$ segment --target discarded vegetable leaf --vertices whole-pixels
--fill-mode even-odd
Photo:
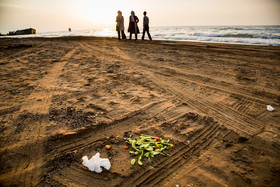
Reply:
[[[140,161],[142,160],[138,160],[138,164],[141,165],[142,165],[144,164]]]
[[[127,137],[126,142],[131,145],[131,147],[136,151],[130,151],[128,152],[133,156],[139,155],[138,158],[137,162],[139,165],[143,165],[142,161],[143,157],[146,157],[147,158],[149,163],[151,164],[151,158],[155,156],[160,154],[161,155],[168,156],[168,154],[164,151],[172,147],[173,144],[169,143],[169,140],[167,140],[157,137],[141,134],[139,138],[138,136],[135,140],[130,139],[132,138],[128,138]],[[136,159],[132,159],[131,162],[132,165],[134,165],[136,161]]]

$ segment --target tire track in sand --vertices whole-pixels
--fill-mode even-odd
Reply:
[[[201,98],[189,91],[183,88],[185,87],[172,78],[173,77],[167,78],[164,76],[153,73],[158,70],[148,69],[141,65],[141,61],[137,59],[133,59],[118,48],[115,47],[113,48],[119,57],[123,59],[128,61],[129,65],[133,64],[135,66],[142,70],[143,73],[153,82],[158,85],[163,89],[167,90],[173,94],[182,101],[187,103],[190,106],[200,111],[213,117],[224,125],[233,130],[244,135],[254,135],[263,130],[262,124],[258,121],[249,116],[227,106],[220,104],[213,104]]]
[[[152,163],[155,167],[152,171],[148,168],[142,169],[134,173],[128,178],[117,186],[126,186],[131,183],[137,186],[162,186],[166,178],[170,176],[184,165],[196,161],[198,157],[203,157],[203,151],[211,149],[211,147],[218,143],[219,138],[223,137],[229,132],[225,128],[217,124],[210,120],[205,124],[203,128],[189,135],[183,134],[172,130],[168,124],[178,123],[180,119],[189,117],[192,115],[188,114],[180,115],[182,111],[178,110],[178,116],[162,123],[156,128],[152,131],[159,131],[156,133],[164,136],[167,135],[167,136],[171,134],[176,137],[179,137],[182,142],[177,145],[175,149],[171,152],[169,157],[161,157],[154,159]]]
[[[5,176],[12,176],[11,181],[11,185],[15,183],[20,183],[26,186],[35,186],[40,182],[42,175],[41,171],[41,167],[44,162],[44,145],[43,141],[41,141],[44,137],[47,120],[41,119],[31,124],[34,125],[32,131],[28,132],[23,132],[20,139],[19,143],[14,146],[7,148],[9,149],[20,148],[25,148],[27,153],[28,163],[23,166],[18,164],[15,172],[7,173],[6,172]],[[47,75],[38,81],[38,86],[34,90],[26,99],[18,113],[14,116],[16,120],[19,115],[29,113],[33,115],[42,116],[48,114],[51,103],[52,96],[59,86],[57,79],[62,73],[62,71],[68,59],[70,59],[76,50],[76,48],[74,48],[64,56],[61,59],[61,61],[56,63],[49,71]],[[25,139],[28,136],[31,139],[27,143]]]
[[[12,62],[16,62],[16,61],[21,59],[24,58],[34,55],[34,54],[37,55],[38,53],[46,51],[46,49],[40,49],[34,53],[30,52],[34,49],[31,47],[26,49],[25,49],[13,55],[5,57],[0,60],[0,64],[5,64],[6,61],[9,61],[9,63]],[[41,47],[43,46],[39,46],[37,47]]]
[[[196,135],[192,137],[183,138],[186,139],[190,139],[192,143],[191,147],[190,145],[180,144],[168,159],[163,158],[155,162],[154,165],[161,166],[152,171],[148,170],[142,170],[134,174],[124,181],[117,186],[125,186],[129,184],[134,184],[138,186],[152,186],[156,185],[161,184],[164,179],[170,175],[175,171],[180,168],[181,165],[192,161],[191,157],[192,158],[199,155],[202,150],[207,149],[216,143],[218,138],[225,135],[228,131],[223,131],[219,125],[211,125],[206,127]],[[81,45],[85,50],[89,52],[91,47],[88,45]],[[81,173],[84,173],[83,168],[79,167],[73,167]],[[166,130],[166,134],[170,133],[168,127]],[[131,60],[128,56],[125,60]],[[166,114],[164,118],[171,115]],[[64,180],[60,180],[60,182],[64,182]],[[122,53],[120,50],[118,53]],[[177,136],[181,136],[178,133]],[[181,114],[182,111],[178,113]]]
[[[170,77],[166,78],[166,77],[160,74],[158,69],[154,69],[149,66],[149,68],[145,67],[146,64],[140,60],[136,58],[132,58],[127,54],[123,51],[118,48],[119,47],[114,46],[113,49],[116,53],[105,51],[105,52],[111,55],[117,56],[125,61],[122,61],[129,66],[133,66],[139,68],[146,77],[159,86],[162,90],[167,90],[174,95],[183,102],[187,103],[190,106],[204,113],[213,117],[224,125],[233,130],[246,136],[252,136],[259,133],[259,132],[263,131],[263,126],[260,122],[249,115],[245,114],[237,109],[232,107],[217,103],[212,103],[200,97],[185,89],[183,85],[176,81],[176,77],[180,79],[180,77],[175,76],[175,78]],[[82,44],[84,49],[88,51],[93,50],[100,51],[104,56],[104,50],[101,50],[89,44]],[[244,95],[241,92],[240,95]],[[247,94],[245,98],[249,96]]]

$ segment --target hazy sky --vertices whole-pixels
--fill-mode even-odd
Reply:
[[[140,27],[142,24],[142,11],[147,11],[150,18],[150,26],[177,26],[200,25],[280,25],[280,0],[140,0],[49,0],[0,0],[0,33],[6,33],[10,30],[17,30],[31,27],[37,29],[37,32],[67,30],[70,26],[73,30],[84,29],[91,29],[103,27],[114,28],[116,15],[117,10],[122,10],[125,21],[126,29],[128,24],[128,18],[132,9],[140,19]]]

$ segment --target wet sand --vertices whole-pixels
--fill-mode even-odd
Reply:
[[[0,115],[1,119],[0,128],[0,185],[5,186],[164,186],[279,186],[280,180],[280,47],[163,41],[116,41],[118,39],[85,37],[45,39],[41,38],[25,39],[0,39],[0,70],[1,82]],[[169,153],[169,157],[160,156],[153,158],[152,167],[144,160],[144,166],[130,165],[131,155],[123,148],[126,144],[123,138],[128,132],[135,137],[141,134],[147,134],[168,139],[176,146]],[[110,170],[99,174],[91,172],[81,164],[83,155],[92,156],[97,152],[101,152],[101,157],[109,158],[112,166]],[[272,105],[276,111],[270,112],[266,109],[267,105]],[[113,149],[107,150],[103,147],[109,143]]]

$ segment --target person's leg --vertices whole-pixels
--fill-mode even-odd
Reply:
[[[118,32],[118,40],[120,40],[120,31],[116,31]]]
[[[152,40],[150,33],[149,32],[147,33],[150,40]]]
[[[122,31],[122,39],[126,39],[126,36],[123,29]]]
[[[129,40],[131,40],[132,36],[132,32],[130,32],[130,36]]]
[[[137,25],[135,21],[134,26],[135,38],[135,42],[137,39]]]
[[[145,34],[145,28],[144,26],[143,31],[142,40],[144,40]]]
[[[150,40],[152,40],[151,36],[149,32],[149,27],[147,27],[147,33]]]

